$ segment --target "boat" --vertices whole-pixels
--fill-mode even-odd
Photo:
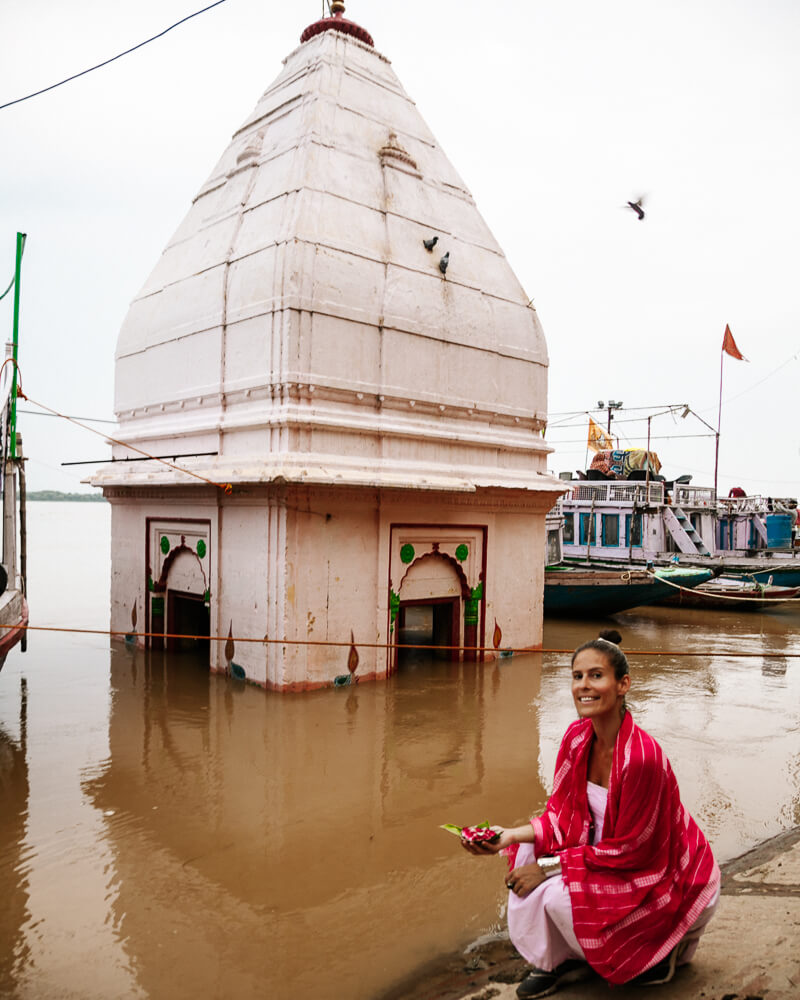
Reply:
[[[25,519],[25,472],[21,438],[16,427],[17,369],[16,363],[19,305],[19,286],[20,268],[25,239],[24,234],[17,234],[17,260],[14,280],[2,297],[14,287],[14,325],[12,342],[7,345],[6,358],[0,370],[0,498],[2,502],[2,545],[3,560],[0,566],[0,670],[4,664],[10,650],[19,643],[25,650],[28,607],[25,596],[26,552]]]
[[[576,479],[561,477],[569,485],[554,510],[563,520],[563,557],[566,564],[607,568],[621,565],[652,567],[674,564],[713,569],[718,574],[750,579],[766,584],[770,577],[776,586],[800,586],[800,549],[793,544],[798,511],[796,499],[738,495],[720,499],[715,489],[691,485],[691,476],[680,476],[670,481],[652,469],[661,468],[656,455],[644,468],[633,468],[624,460],[625,452],[610,452],[603,467],[592,467]]]
[[[692,592],[689,588],[701,586],[714,575],[711,569],[661,567],[649,570],[640,567],[598,568],[561,565],[546,568],[544,586],[544,614],[551,616],[568,616],[603,617],[644,605],[657,603],[675,592],[674,587],[682,588],[677,593]]]
[[[603,567],[570,565],[564,562],[562,556],[563,520],[556,515],[549,514],[547,520],[547,563],[545,567],[543,609],[545,615],[564,617],[603,617],[644,605],[656,603],[676,592],[680,593],[704,584],[714,576],[714,570],[675,566],[649,568],[624,565]]]
[[[781,607],[792,601],[800,603],[800,587],[788,587],[739,578],[729,577],[718,577],[690,590],[678,590],[657,602],[665,605],[705,609],[763,612]]]

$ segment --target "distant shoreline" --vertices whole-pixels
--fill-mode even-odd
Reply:
[[[104,496],[100,492],[90,493],[65,493],[51,490],[29,491],[26,496],[27,501],[89,502],[107,502]]]

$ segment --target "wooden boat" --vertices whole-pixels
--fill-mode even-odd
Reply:
[[[713,575],[713,570],[678,567],[667,567],[650,570],[634,566],[607,568],[600,568],[561,565],[545,568],[544,597],[544,614],[552,616],[585,617],[607,616],[639,606],[656,603],[675,592],[675,587],[694,588],[710,580]]]
[[[765,584],[755,581],[729,577],[720,577],[702,584],[693,589],[676,591],[659,601],[660,604],[694,608],[762,612],[785,605],[787,602],[796,601],[800,604],[800,587],[775,586],[771,581]]]

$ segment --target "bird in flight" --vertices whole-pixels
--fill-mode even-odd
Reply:
[[[645,212],[642,206],[643,201],[643,197],[639,197],[636,201],[628,201],[627,205],[637,214],[639,222],[645,219]]]

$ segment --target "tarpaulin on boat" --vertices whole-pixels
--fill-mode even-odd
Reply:
[[[605,474],[619,478],[627,478],[631,472],[639,470],[647,471],[648,467],[651,474],[658,474],[661,468],[661,463],[656,453],[642,449],[627,449],[623,450],[606,450],[598,452],[593,458],[590,467]]]

